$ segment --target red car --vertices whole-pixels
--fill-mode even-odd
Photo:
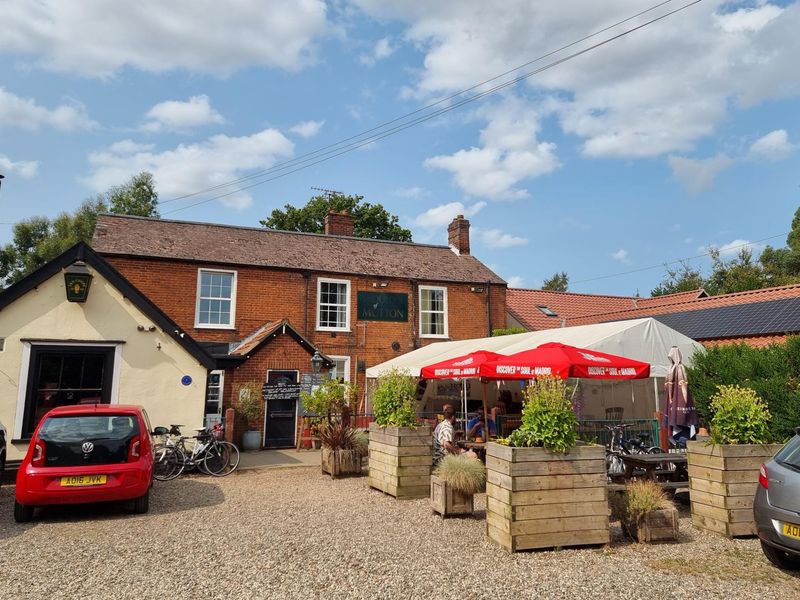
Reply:
[[[153,450],[148,417],[143,408],[136,406],[99,404],[66,406],[56,408],[46,413],[35,430],[27,453],[17,472],[14,517],[17,522],[25,522],[32,519],[35,506],[133,500],[134,512],[140,514],[148,512],[153,470]]]

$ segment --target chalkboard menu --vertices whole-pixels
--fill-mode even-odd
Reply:
[[[284,400],[299,399],[301,388],[301,384],[264,384],[262,390],[263,399],[267,402],[271,400]]]

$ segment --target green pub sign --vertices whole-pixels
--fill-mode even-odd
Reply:
[[[403,322],[408,321],[408,295],[401,293],[373,292],[359,291],[357,294],[357,311],[359,320]]]

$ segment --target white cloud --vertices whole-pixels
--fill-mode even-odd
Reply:
[[[745,248],[754,254],[759,254],[764,247],[764,244],[754,243],[748,240],[742,239],[735,239],[720,246],[702,246],[698,249],[702,252],[706,253],[715,248],[718,250],[722,258],[736,256]]]
[[[391,44],[389,38],[382,38],[376,42],[370,53],[363,53],[358,57],[361,63],[368,66],[373,66],[377,62],[390,56],[395,52],[395,48]]]
[[[529,197],[528,191],[517,186],[521,181],[537,177],[554,171],[560,165],[555,153],[555,144],[538,141],[537,136],[540,129],[538,113],[519,99],[509,97],[499,103],[478,111],[479,115],[489,122],[480,134],[482,146],[458,151],[451,155],[440,155],[426,159],[425,166],[452,172],[455,185],[469,194],[494,200],[511,200]]]
[[[800,3],[794,2],[782,9],[777,1],[759,1],[755,7],[742,9],[742,3],[713,0],[688,9],[528,79],[526,84],[535,91],[529,104],[548,108],[559,120],[563,131],[583,139],[582,153],[591,157],[647,157],[688,152],[727,118],[729,110],[775,98],[790,97],[800,93],[800,79],[787,75],[796,71],[796,57],[800,55]],[[474,85],[637,12],[642,6],[630,0],[611,0],[589,3],[584,0],[507,0],[501,3],[488,3],[482,0],[447,0],[401,3],[392,0],[353,0],[368,14],[381,20],[398,20],[407,25],[405,37],[425,54],[412,90],[419,97],[441,96]],[[662,7],[547,60],[552,61],[666,12],[670,7]],[[529,70],[547,64],[543,61],[525,69]]]
[[[615,260],[620,262],[624,264],[630,264],[629,253],[626,249],[620,249],[610,255]]]
[[[261,0],[238,0],[234,5],[216,0],[144,0],[115,3],[112,11],[105,0],[6,0],[3,4],[3,17],[0,21],[0,50],[31,59],[36,65],[47,69],[91,76],[109,76],[126,66],[145,71],[162,72],[179,69],[224,75],[248,66],[273,67],[290,70],[299,69],[315,60],[314,39],[329,32],[324,0],[271,0],[267,6]]]
[[[527,245],[529,241],[527,238],[515,236],[504,232],[498,229],[493,229],[485,230],[477,228],[473,228],[479,239],[486,246],[493,249],[502,249]]]
[[[100,192],[129,179],[133,174],[146,170],[153,174],[161,199],[167,199],[234,180],[251,171],[272,167],[278,158],[289,157],[293,154],[293,143],[277,130],[266,129],[249,136],[235,137],[216,135],[203,142],[189,145],[180,145],[172,150],[156,152],[149,146],[145,146],[126,140],[114,144],[104,151],[93,153],[89,156],[91,171],[85,182],[94,190]],[[233,193],[219,200],[226,206],[237,209],[243,209],[251,205],[252,199],[248,191],[230,187],[211,192],[211,196],[233,191]],[[195,201],[204,197],[200,196],[190,199]],[[176,202],[172,206],[179,208],[180,204]]]
[[[446,227],[458,214],[462,214],[468,218],[475,215],[486,206],[486,202],[481,201],[475,203],[470,206],[466,206],[460,202],[452,202],[434,207],[422,213],[416,217],[415,224],[420,227],[430,229]]]
[[[36,130],[45,126],[61,131],[69,131],[89,129],[97,125],[88,116],[84,106],[76,102],[60,105],[52,109],[48,109],[39,105],[32,98],[22,98],[0,87],[0,126],[13,127],[29,130]]]
[[[591,224],[578,220],[572,217],[567,217],[562,219],[559,223],[560,227],[564,229],[571,229],[584,231],[589,230],[592,228]]]
[[[414,199],[419,199],[430,195],[430,193],[424,188],[417,186],[402,188],[398,188],[395,192],[396,196],[405,198]]]
[[[692,159],[676,156],[669,156],[669,162],[674,177],[684,185],[691,194],[698,194],[708,189],[712,186],[717,175],[732,165],[734,160],[721,154],[707,159]]]
[[[8,157],[6,155],[0,154],[0,172],[8,177],[9,175],[14,174],[23,179],[31,179],[36,175],[39,163],[35,161],[13,161]]]
[[[520,288],[524,282],[524,278],[520,276],[511,276],[506,278],[507,283],[509,288]]]
[[[784,129],[775,130],[763,136],[754,142],[750,148],[750,157],[775,161],[785,159],[796,149],[796,145],[789,141],[788,134]]]
[[[204,95],[193,96],[187,101],[166,101],[155,105],[146,114],[147,120],[142,129],[155,132],[162,131],[182,131],[209,124],[221,124],[225,122],[224,117],[211,107],[208,96]]]
[[[317,135],[326,121],[317,121],[309,120],[297,124],[290,128],[290,131],[299,135],[302,137],[307,139]]]

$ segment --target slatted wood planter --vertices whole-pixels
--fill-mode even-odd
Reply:
[[[430,496],[432,509],[437,513],[444,517],[449,516],[455,516],[472,515],[474,508],[474,494],[467,494],[457,491],[450,486],[442,479],[432,474],[431,479]]]
[[[601,446],[577,446],[565,455],[538,448],[513,448],[490,442],[487,447],[487,538],[511,552],[523,550],[559,547],[604,544],[609,542],[609,515],[605,449]]]
[[[679,530],[679,519],[678,512],[675,508],[659,509],[649,514],[638,522],[633,533],[639,542],[645,542],[672,541],[677,539]]]
[[[430,482],[432,466],[432,432],[430,426],[420,426],[414,429],[409,428],[387,427],[383,428],[371,422],[369,430],[369,482],[370,487],[380,490],[399,499],[425,498],[430,495]]]
[[[362,458],[359,452],[352,450],[333,450],[323,447],[321,453],[321,464],[323,473],[330,474],[333,478],[356,475],[361,475],[362,469]]]
[[[756,534],[752,508],[761,465],[772,457],[782,446],[777,444],[757,445],[707,445],[703,442],[687,442],[692,521],[695,526],[730,537],[751,536]]]

